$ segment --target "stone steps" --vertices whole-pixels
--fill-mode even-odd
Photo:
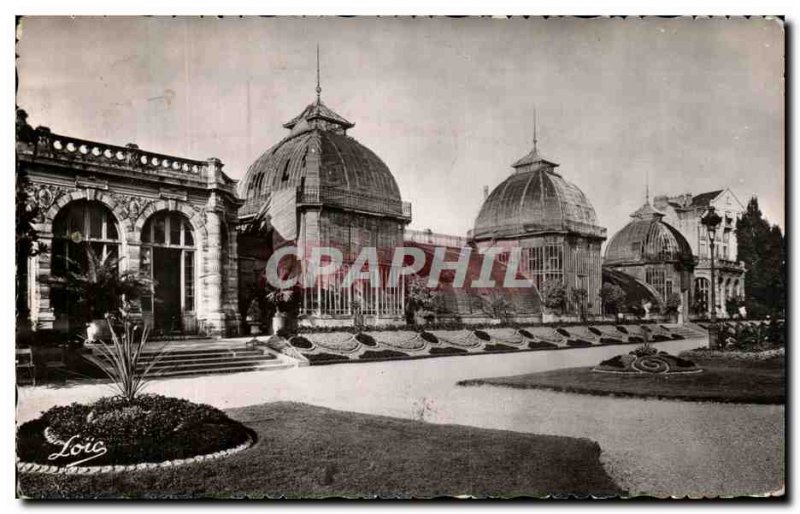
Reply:
[[[150,370],[149,376],[162,378],[183,376],[258,371],[268,369],[281,369],[290,367],[294,365],[265,350],[240,345],[229,345],[225,346],[215,345],[209,348],[204,348],[200,342],[197,346],[183,345],[172,349],[167,346],[167,353],[159,358],[160,351],[156,350],[144,351],[136,369],[143,372],[155,359],[160,358]]]

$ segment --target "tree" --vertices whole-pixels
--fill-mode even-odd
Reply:
[[[542,289],[542,299],[545,307],[555,314],[559,314],[563,313],[567,305],[567,290],[565,286],[562,282],[555,280],[546,281]]]
[[[40,214],[38,205],[33,201],[27,188],[29,183],[25,170],[20,165],[18,160],[16,167],[15,197],[16,217],[15,229],[16,301],[16,311],[17,319],[21,321],[27,321],[29,317],[27,297],[27,278],[28,259],[48,250],[46,246],[39,241],[38,233],[34,226]],[[16,133],[17,143],[35,144],[35,135],[33,130],[27,123],[27,115],[23,109],[17,109]]]
[[[572,303],[576,306],[581,320],[584,321],[587,319],[587,306],[588,293],[585,288],[573,288],[570,292],[571,299]]]
[[[619,285],[608,283],[604,283],[601,288],[600,293],[600,297],[604,311],[616,316],[625,304],[626,295],[623,289]]]
[[[783,317],[785,309],[785,244],[783,235],[777,224],[771,227],[760,211],[757,198],[753,197],[749,202],[745,212],[737,223],[737,252],[740,260],[744,262],[747,269],[745,284],[745,306],[750,316],[761,317],[768,315]]]

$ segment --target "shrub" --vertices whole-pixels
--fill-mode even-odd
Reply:
[[[476,330],[472,332],[477,338],[484,341],[488,341],[492,339],[491,338],[490,336],[487,332],[480,330]]]
[[[541,341],[530,341],[527,346],[531,349],[549,349],[558,348],[558,345],[553,343]]]
[[[562,282],[554,280],[546,281],[541,291],[544,306],[553,312],[558,314],[563,313],[566,308],[567,300],[567,290],[565,286]]]
[[[354,337],[358,342],[366,346],[372,347],[376,346],[376,342],[374,338],[367,334],[363,333],[359,333]]]
[[[514,351],[518,349],[507,345],[499,344],[488,344],[484,346],[484,351],[489,352],[497,352]]]
[[[626,295],[623,289],[616,284],[604,283],[601,288],[600,292],[600,296],[604,311],[614,315],[619,313],[625,303]]]
[[[429,355],[459,355],[466,354],[469,352],[463,348],[449,347],[434,347],[429,350]]]
[[[434,344],[438,344],[439,342],[438,338],[433,334],[429,332],[424,331],[419,334],[421,338],[429,343]]]
[[[292,346],[299,349],[312,349],[313,345],[310,340],[302,336],[295,336],[291,337],[289,341]]]
[[[567,345],[571,347],[589,347],[593,346],[591,342],[581,339],[568,340]]]
[[[346,361],[350,360],[348,357],[338,354],[327,353],[323,352],[324,353],[304,354],[310,363],[328,363]]]
[[[360,355],[359,359],[364,360],[383,359],[387,359],[408,357],[408,355],[404,353],[398,351],[390,350],[369,350]]]

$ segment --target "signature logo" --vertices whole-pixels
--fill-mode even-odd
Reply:
[[[48,460],[54,460],[65,457],[77,457],[86,456],[83,459],[69,463],[65,467],[73,467],[100,457],[108,452],[104,442],[90,437],[88,440],[81,440],[77,434],[65,442],[59,440],[58,444],[62,445],[60,450],[49,455]]]

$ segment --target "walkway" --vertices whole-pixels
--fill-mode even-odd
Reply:
[[[454,384],[461,379],[518,374],[536,371],[594,364],[605,358],[630,350],[629,346],[611,346],[582,349],[426,359],[405,361],[331,365],[216,376],[162,380],[150,384],[150,391],[229,408],[280,400],[295,401],[350,411],[527,432],[586,437],[597,441],[603,450],[603,462],[617,482],[632,493],[645,493],[663,496],[707,496],[765,493],[780,489],[784,481],[784,407],[771,405],[733,405],[600,397],[492,387],[459,387]],[[18,419],[25,422],[53,405],[92,400],[110,392],[107,386],[96,383],[63,387],[49,386],[21,389]],[[658,343],[654,346],[674,353],[702,345],[701,340]]]

